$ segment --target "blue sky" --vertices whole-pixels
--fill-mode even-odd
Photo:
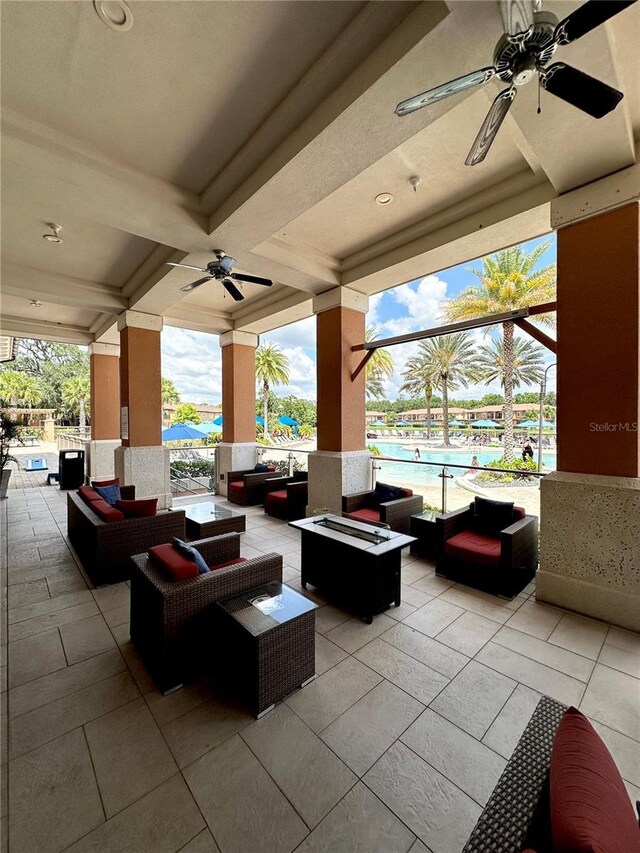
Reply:
[[[370,298],[367,326],[375,326],[378,337],[387,337],[429,328],[443,323],[442,310],[444,301],[457,295],[476,280],[466,269],[479,263],[474,261],[399,286]],[[221,402],[221,355],[217,336],[175,328],[166,327],[162,334],[163,376],[174,381],[184,401],[216,403]],[[313,400],[316,396],[315,351],[315,317],[311,317],[261,336],[261,342],[277,344],[290,359],[290,384],[275,389],[280,396],[289,394]],[[396,399],[402,384],[402,371],[406,362],[417,350],[417,343],[412,343],[391,348],[396,373],[384,385],[388,399]],[[526,242],[524,246],[528,251],[548,239],[551,245],[540,260],[540,266],[556,261],[555,234]],[[454,395],[460,398],[477,398],[490,391],[500,392],[499,385],[481,384],[462,389]],[[549,371],[549,390],[554,390],[555,371]],[[480,342],[486,338],[481,329],[471,333]],[[545,350],[545,363],[552,363],[555,356]]]

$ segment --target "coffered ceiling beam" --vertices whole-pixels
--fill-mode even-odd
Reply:
[[[2,265],[2,294],[40,300],[46,304],[51,303],[83,308],[96,311],[118,313],[128,307],[128,300],[122,296],[118,288],[69,276],[47,272],[43,270],[6,263]]]
[[[1,333],[19,338],[29,338],[87,345],[94,340],[94,335],[83,327],[62,323],[48,322],[44,320],[22,318],[3,315]]]

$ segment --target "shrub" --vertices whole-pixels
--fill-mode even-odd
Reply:
[[[289,476],[289,459],[280,459],[276,460],[270,459],[263,459],[263,463],[275,467],[276,471],[286,476]],[[293,460],[293,471],[296,472],[305,470],[302,464],[294,457]]]
[[[368,444],[367,449],[371,455],[376,456],[380,456],[381,452],[378,446],[372,444]]]
[[[213,477],[215,472],[215,464],[213,460],[177,460],[171,463],[171,468],[180,473],[190,477]]]
[[[506,462],[503,456],[486,464],[487,468],[507,469],[514,472],[513,474],[503,473],[498,473],[494,474],[488,471],[484,471],[477,473],[473,481],[481,483],[509,483],[518,480],[528,480],[530,472],[537,472],[537,464],[531,459],[524,460],[520,459],[516,459],[512,462]]]

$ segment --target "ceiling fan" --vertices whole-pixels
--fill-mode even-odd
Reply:
[[[273,283],[271,280],[255,276],[233,272],[233,267],[236,261],[222,250],[217,249],[212,252],[218,260],[209,262],[205,268],[198,267],[187,264],[167,262],[169,265],[203,272],[207,275],[181,288],[183,292],[188,292],[212,280],[218,280],[235,301],[242,301],[244,297],[234,282],[246,282],[270,287]]]
[[[637,1],[635,0],[589,0],[560,22],[552,13],[541,11],[541,0],[497,0],[505,32],[496,45],[492,65],[454,79],[399,103],[394,111],[399,116],[403,116],[450,96],[481,85],[495,77],[510,85],[496,96],[465,161],[466,165],[475,165],[484,160],[517,93],[516,87],[524,85],[537,75],[542,88],[596,118],[601,118],[616,107],[624,94],[562,61],[547,66],[558,45],[565,45],[575,41]]]

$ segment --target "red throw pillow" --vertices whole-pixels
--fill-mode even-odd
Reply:
[[[628,794],[619,772],[607,748],[585,716],[572,706],[562,718],[554,740],[550,765],[550,799],[553,848],[556,853],[640,853],[640,832]]]
[[[198,576],[198,568],[195,562],[182,554],[171,544],[162,544],[149,549],[148,553],[153,562],[160,566],[169,576],[173,580],[178,581]]]
[[[91,502],[90,507],[103,521],[110,523],[120,521],[124,519],[124,514],[119,510],[111,506],[106,501],[99,499]]]
[[[103,481],[91,481],[91,487],[95,489],[97,487],[105,487],[113,485],[120,485],[119,477],[114,479]]]
[[[101,499],[98,493],[92,488],[88,486],[82,486],[78,489],[78,493],[85,503],[89,504],[93,501]]]
[[[151,499],[125,500],[118,500],[115,505],[118,510],[122,511],[127,518],[151,516],[156,515],[158,498]]]

